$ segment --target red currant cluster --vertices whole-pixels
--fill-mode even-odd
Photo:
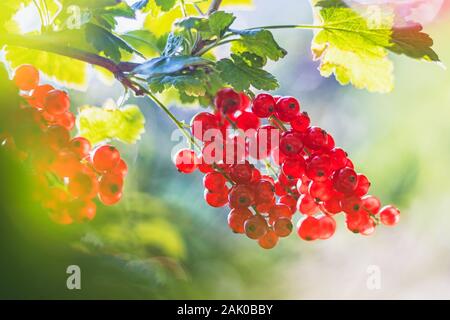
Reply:
[[[39,85],[39,72],[33,66],[23,65],[16,70],[13,81],[22,92],[22,98],[21,107],[11,115],[18,127],[10,128],[10,132],[0,134],[0,146],[11,151],[30,166],[38,184],[36,192],[36,197],[50,213],[51,218],[60,224],[69,224],[93,219],[96,213],[96,205],[93,200],[97,196],[104,205],[113,205],[121,199],[122,195],[124,180],[128,170],[127,165],[116,148],[110,145],[99,146],[93,150],[90,142],[82,137],[71,138],[70,132],[75,124],[75,115],[69,111],[70,101],[68,94],[47,84]]]
[[[292,217],[298,210],[302,215],[297,226],[298,235],[305,240],[328,239],[334,234],[336,227],[334,215],[345,212],[347,227],[350,231],[364,235],[371,235],[379,223],[390,226],[395,225],[399,220],[399,210],[392,206],[381,207],[379,199],[368,194],[370,183],[365,175],[357,173],[345,150],[336,147],[333,137],[321,128],[310,125],[310,118],[306,112],[300,112],[300,104],[296,98],[275,96],[265,93],[260,94],[252,101],[245,95],[227,88],[219,91],[215,96],[215,113],[202,112],[193,117],[191,125],[193,137],[202,142],[200,157],[191,149],[179,150],[174,160],[179,172],[190,173],[198,169],[205,174],[203,181],[205,192],[204,196],[207,203],[214,207],[230,206],[231,210],[228,216],[229,227],[236,233],[245,233],[249,238],[258,240],[260,246],[267,249],[274,247],[280,237],[287,237],[293,229]],[[269,174],[264,174],[256,166],[261,162]]]

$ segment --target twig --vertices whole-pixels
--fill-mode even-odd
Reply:
[[[222,0],[212,0],[211,4],[208,10],[207,14],[210,15],[215,12],[219,9],[222,2]]]

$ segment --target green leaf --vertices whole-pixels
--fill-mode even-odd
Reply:
[[[147,79],[152,77],[161,76],[177,73],[190,68],[205,67],[211,65],[211,61],[204,59],[200,57],[188,56],[162,56],[148,61],[142,64],[133,70],[132,74],[140,75],[146,77]]]
[[[390,46],[392,21],[392,16],[388,15],[375,19],[367,20],[351,9],[343,7],[330,7],[321,9],[320,13],[323,29],[317,33],[313,40],[312,49],[315,59],[320,60],[321,64],[319,68],[322,75],[328,78],[332,73],[341,84],[351,83],[358,88],[364,88],[376,92],[390,92],[393,87],[393,64],[387,57],[387,52],[385,48]]]
[[[164,11],[168,11],[172,9],[175,5],[177,0],[155,0],[156,4]]]
[[[120,49],[127,51],[125,52],[133,53],[137,51],[119,37],[113,34],[113,33],[106,29],[91,23],[86,25],[85,33],[86,31],[86,39],[98,52],[103,53],[107,57],[109,57],[115,61],[120,62],[121,58],[121,54]]]
[[[266,71],[260,68],[261,64],[254,62],[262,58],[250,53],[246,53],[244,57],[236,54],[231,54],[231,59],[226,58],[219,61],[216,66],[222,79],[236,90],[239,91],[243,91],[248,90],[252,86],[257,89],[264,90],[273,90],[278,87],[278,83],[275,77]]]
[[[242,38],[238,41],[234,42],[232,48],[233,52],[241,53],[242,52],[250,52],[262,57],[270,59],[276,61],[279,59],[284,57],[287,53],[284,49],[280,47],[269,30],[261,29],[257,29],[253,30],[236,31]]]
[[[116,139],[126,143],[133,144],[137,142],[145,131],[145,119],[138,106],[134,105],[127,105],[120,108],[112,108],[106,106],[102,108],[90,106],[85,106],[81,108],[77,118],[77,125],[80,135],[88,139],[94,144],[107,140]]]
[[[425,59],[423,60],[438,62],[440,60],[436,52],[431,48],[433,45],[433,41],[430,36],[422,31],[422,25],[415,23],[401,28],[393,28],[392,37],[391,41],[393,45],[387,48],[393,52],[399,54],[404,54],[415,59]]]
[[[162,92],[168,88],[172,86],[184,95],[197,97],[205,95],[207,86],[206,79],[204,72],[199,70],[188,74],[163,75],[151,78],[148,83],[150,88],[153,92]]]
[[[216,11],[211,15],[207,18],[191,17],[186,18],[177,22],[178,26],[188,29],[193,29],[198,31],[204,39],[215,37],[221,37],[227,30],[234,21],[236,17],[232,14],[221,11]]]
[[[147,57],[151,57],[153,56],[160,55],[162,51],[159,45],[159,40],[150,31],[146,30],[133,30],[121,35],[121,38],[132,46],[137,50]]]
[[[62,86],[77,89],[84,89],[87,85],[87,71],[88,64],[80,61],[63,56],[50,53],[44,51],[34,50],[18,47],[7,46],[6,51],[6,59],[10,64],[13,69],[23,64],[32,64],[47,76],[57,82]]]

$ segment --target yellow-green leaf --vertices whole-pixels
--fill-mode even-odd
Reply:
[[[135,144],[144,132],[145,119],[138,106],[134,105],[129,105],[119,108],[112,106],[105,105],[104,107],[82,106],[77,118],[77,124],[79,135],[85,137],[94,144],[108,140],[116,139],[125,143]]]
[[[8,46],[6,50],[6,59],[10,64],[13,69],[23,64],[32,64],[48,77],[65,87],[70,88],[84,90],[87,86],[87,64],[83,62],[63,56],[50,53],[44,51],[34,50],[17,47]]]
[[[358,88],[364,88],[372,92],[390,92],[393,88],[393,63],[388,59],[386,47],[390,46],[393,19],[391,14],[387,13],[377,16],[364,17],[350,8],[344,7],[329,7],[320,9],[319,16],[320,24],[324,28],[317,33],[313,40],[312,49],[315,59],[321,60],[320,73],[328,78],[332,73],[341,84],[352,84]]]
[[[171,31],[173,23],[178,19],[182,18],[183,14],[180,6],[177,5],[168,11],[163,11],[160,7],[156,5],[155,1],[149,1],[146,8],[149,13],[145,20],[144,27],[158,37],[162,36]],[[224,0],[221,5],[221,8],[229,6],[253,6],[253,0]],[[195,16],[199,14],[193,4],[186,3],[185,8],[188,16]],[[206,12],[209,6],[210,1],[206,1],[204,2],[198,3],[199,8],[204,12]]]

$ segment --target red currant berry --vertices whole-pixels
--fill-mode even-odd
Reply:
[[[322,182],[314,181],[309,185],[309,194],[315,199],[326,202],[331,200],[334,194],[333,193],[333,188],[332,184],[330,180],[326,180]]]
[[[269,94],[264,93],[257,95],[253,102],[252,109],[252,111],[257,117],[262,118],[267,118],[271,116],[274,112],[275,110],[275,101],[273,97]]]
[[[280,216],[273,224],[273,228],[276,234],[280,237],[286,237],[290,235],[293,229],[293,225],[291,220],[289,218],[281,217]]]
[[[15,72],[13,80],[18,88],[21,90],[28,91],[33,89],[37,87],[39,83],[39,72],[34,66],[30,65],[22,65],[16,69]]]
[[[275,109],[276,115],[281,121],[288,122],[294,119],[298,114],[300,110],[300,105],[297,99],[296,99],[292,97],[283,97],[276,102]]]
[[[314,181],[320,182],[327,181],[332,172],[331,167],[331,162],[330,158],[326,153],[321,155],[314,156],[308,160],[306,167],[306,173],[308,177]]]
[[[305,172],[306,163],[303,157],[300,156],[296,158],[286,158],[282,164],[282,172],[287,176],[294,178],[301,178]]]
[[[44,107],[45,99],[47,95],[50,91],[54,90],[54,87],[50,85],[46,84],[44,85],[38,86],[34,89],[31,97],[30,104],[34,107],[39,109],[43,109]]]
[[[381,202],[380,201],[377,197],[371,195],[367,195],[363,197],[362,198],[362,205],[364,209],[365,210],[371,214],[376,215],[379,211],[381,206]]]
[[[247,161],[246,163],[242,164],[236,164],[231,167],[230,175],[232,180],[236,183],[239,184],[245,184],[249,183],[252,179],[253,175],[253,168],[251,164]]]
[[[360,211],[363,203],[361,198],[356,196],[352,196],[342,199],[340,202],[342,209],[345,213],[350,214],[356,213]]]
[[[195,152],[189,149],[182,149],[175,155],[174,162],[179,172],[187,174],[194,172],[196,170],[198,161]]]
[[[205,200],[208,204],[209,205],[213,207],[221,207],[225,206],[228,202],[228,192],[227,188],[226,188],[219,192],[211,192],[207,190],[204,191],[204,196]]]
[[[275,247],[278,242],[278,235],[272,230],[268,230],[263,236],[258,239],[258,243],[260,246],[261,247],[265,249],[271,249]]]
[[[346,167],[335,172],[334,176],[333,177],[333,186],[336,191],[346,194],[350,194],[354,192],[357,186],[358,180],[356,172],[351,168]]]
[[[319,238],[323,240],[330,239],[328,238],[332,237],[335,232],[336,228],[336,224],[335,220],[331,217],[325,215],[319,219],[319,225],[320,233]]]
[[[256,239],[254,240],[261,238],[268,230],[268,228],[266,220],[260,215],[255,215],[246,220],[244,224],[245,234],[251,239]]]
[[[333,215],[341,212],[342,210],[341,204],[340,203],[340,199],[333,198],[331,199],[323,202],[322,207],[325,212]]]
[[[125,177],[128,173],[128,166],[126,162],[122,159],[121,158],[118,164],[111,172],[113,174],[119,175],[123,177]]]
[[[328,153],[330,157],[331,161],[332,168],[333,170],[337,170],[341,169],[345,167],[347,163],[347,154],[343,149],[339,148],[334,148]]]
[[[299,237],[303,239],[303,240],[310,241],[316,240],[320,237],[321,233],[319,220],[316,218],[312,216],[308,216],[303,221],[299,222],[298,230],[297,230]]]
[[[114,196],[110,197],[107,196],[102,194],[103,193],[99,193],[99,198],[102,203],[107,206],[111,206],[119,202],[121,199],[123,195],[122,193],[119,193]]]
[[[250,105],[251,101],[250,99],[245,93],[241,92],[239,93],[241,102],[240,110],[246,110]]]
[[[237,128],[241,129],[244,131],[250,130],[251,129],[256,130],[258,129],[260,125],[260,121],[258,117],[253,113],[245,111],[244,111],[238,116],[237,116],[235,124],[236,124]]]
[[[61,150],[57,155],[53,162],[51,166],[51,170],[59,176],[63,178],[66,177],[72,177],[81,170],[82,166],[80,162],[79,157],[74,153],[68,150]]]
[[[194,137],[202,141],[212,141],[214,136],[216,136],[219,132],[219,122],[216,116],[210,113],[206,112],[201,112],[194,116],[191,121],[191,130]]]
[[[280,204],[283,204],[289,207],[291,212],[291,215],[295,213],[297,208],[297,199],[292,196],[293,195],[288,194],[288,195],[281,196],[279,200]]]
[[[303,150],[303,144],[300,133],[290,132],[284,132],[280,140],[280,144],[279,148],[281,152],[282,153],[287,157],[297,157]]]
[[[88,172],[84,171],[80,171],[75,174],[69,179],[68,188],[69,191],[74,197],[84,199],[92,199],[97,194],[99,187],[97,179],[95,174]]]
[[[309,128],[310,124],[310,120],[309,116],[306,112],[302,112],[302,113],[294,118],[290,123],[293,130],[297,132],[304,132]]]
[[[203,179],[203,186],[211,192],[219,192],[225,188],[226,188],[226,179],[221,173],[217,172],[210,172],[205,175]]]
[[[246,221],[253,216],[252,212],[248,209],[247,208],[244,208],[240,209],[232,209],[229,214],[228,217],[228,224],[231,229],[233,232],[242,234],[245,233],[244,225],[245,221]]]
[[[71,130],[74,128],[75,124],[76,118],[74,114],[70,112],[66,112],[58,116],[55,123],[65,128],[70,131]]]
[[[227,114],[231,114],[239,110],[241,106],[241,98],[239,94],[232,89],[230,88],[225,88],[218,91],[215,98],[215,104],[219,111],[220,110],[222,113]]]
[[[328,135],[326,131],[318,127],[310,127],[306,132],[304,142],[307,147],[313,150],[317,150],[321,149],[328,144]]]
[[[63,114],[69,111],[70,105],[70,100],[68,95],[66,92],[58,90],[52,90],[46,95],[44,103],[44,107],[45,111],[52,115],[58,116]]]
[[[70,135],[69,131],[65,128],[61,126],[56,125],[48,128],[46,132],[46,141],[48,145],[49,146],[54,149],[59,149],[63,148],[67,146],[70,140]]]
[[[117,175],[108,173],[108,174],[103,175],[100,179],[99,184],[99,193],[106,197],[111,198],[117,196],[117,194],[121,194],[123,189],[123,182],[124,184],[123,178],[121,175]]]
[[[237,185],[232,188],[229,194],[228,198],[231,208],[247,208],[255,203],[255,195],[254,191],[250,186],[246,185]]]
[[[297,205],[297,210],[303,214],[311,216],[315,214],[319,211],[319,206],[311,196],[307,194],[302,194],[298,200]]]
[[[384,207],[380,210],[380,220],[384,225],[388,226],[392,226],[396,225],[399,221],[400,217],[400,211],[396,208],[393,206],[389,205]]]
[[[96,170],[100,172],[110,171],[114,169],[118,164],[121,158],[119,151],[113,146],[109,145],[105,145],[96,149],[92,158],[93,165]]]
[[[367,194],[369,190],[371,184],[367,177],[366,176],[362,174],[358,174],[357,177],[357,186],[354,192],[355,195],[361,197]]]
[[[84,158],[88,156],[91,150],[91,146],[90,142],[86,139],[82,137],[77,137],[72,139],[69,143],[69,147],[71,151],[75,153],[80,158]]]
[[[265,125],[258,128],[255,137],[250,138],[250,142],[249,149],[250,156],[256,159],[263,159],[267,158],[270,154],[273,148],[277,147],[279,145],[280,137],[280,130],[274,127],[269,125]]]

